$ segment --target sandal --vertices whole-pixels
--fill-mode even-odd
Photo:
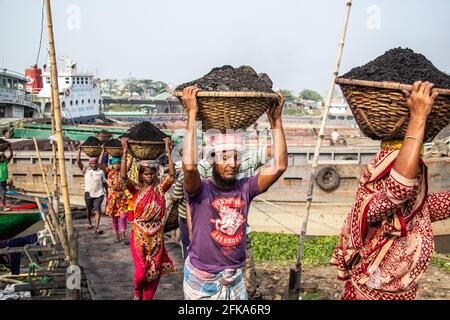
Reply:
[[[86,225],[85,228],[87,230],[91,229],[94,227],[91,225]]]
[[[98,229],[94,232],[98,235],[103,234],[103,230]]]

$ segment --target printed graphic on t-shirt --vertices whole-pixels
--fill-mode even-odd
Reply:
[[[216,219],[211,219],[211,223],[214,223],[215,229],[210,234],[214,241],[224,247],[230,247],[239,245],[244,235],[242,226],[245,222],[245,218],[242,214],[242,209],[244,205],[244,199],[234,197],[230,198],[220,198],[214,199],[212,203],[213,208],[218,212],[220,218]]]

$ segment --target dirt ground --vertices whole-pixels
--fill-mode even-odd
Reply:
[[[289,274],[289,269],[295,265],[293,264],[270,262],[256,262],[256,269],[259,286],[253,299],[258,300],[283,300],[287,298],[287,293]],[[314,283],[318,285],[317,291],[310,293],[306,293],[302,299],[315,300],[336,300],[340,298],[342,292],[343,282],[336,279],[336,268],[332,266],[310,267],[305,267],[302,277],[304,281],[308,283]],[[419,282],[419,289],[421,300],[450,300],[450,272],[443,271],[438,267],[431,264]]]

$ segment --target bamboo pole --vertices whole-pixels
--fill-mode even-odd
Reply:
[[[307,226],[311,208],[311,204],[313,199],[313,189],[316,176],[321,145],[323,140],[330,106],[337,76],[338,76],[340,64],[343,52],[346,34],[352,2],[352,0],[345,0],[345,9],[343,29],[339,40],[336,60],[334,69],[329,84],[326,100],[322,114],[322,121],[317,141],[313,160],[311,168],[310,180],[308,190],[306,206],[306,215],[301,227],[299,248],[298,253],[296,267],[295,269],[291,268],[289,282],[289,299],[294,300],[298,300],[301,286],[302,263],[305,237],[306,237]]]
[[[53,224],[55,228],[59,238],[65,254],[67,260],[70,261],[70,249],[66,235],[63,229],[53,208],[51,201],[48,201],[48,207],[50,215],[53,221]],[[35,137],[33,137],[35,147],[39,165],[40,165],[41,172],[43,179],[44,184],[47,195],[50,200],[50,190],[44,168],[42,163],[42,159],[40,153]]]
[[[363,86],[377,88],[388,89],[401,90],[412,91],[413,86],[412,85],[395,82],[383,81],[374,81],[362,80],[343,78],[337,78],[335,82],[339,84],[343,84],[359,86]],[[437,92],[441,95],[450,95],[450,89],[437,88],[433,88],[430,92]]]
[[[51,229],[49,221],[46,214],[45,213],[41,204],[38,197],[35,197],[35,200],[39,210],[41,214],[41,216],[44,222],[44,224],[49,234],[51,239],[52,245],[57,245],[55,237]]]
[[[57,172],[57,154],[56,145],[53,141],[51,144],[52,148],[52,163],[53,185],[53,190],[52,197],[53,197],[52,201],[54,204],[55,211],[58,217],[59,215],[59,199],[60,201],[59,190]],[[56,133],[55,126],[54,105],[53,103],[55,100],[53,97],[54,92],[55,91],[51,90],[52,101],[51,106],[51,133],[52,137]]]
[[[45,0],[47,16],[50,58],[51,72],[51,82],[53,94],[54,117],[57,142],[57,149],[60,173],[60,186],[62,193],[65,218],[68,243],[69,245],[70,265],[78,265],[78,252],[77,240],[74,235],[73,228],[72,218],[68,188],[65,163],[64,144],[62,128],[62,123],[61,108],[59,98],[58,77],[57,73],[56,56],[54,40],[51,9],[50,0]],[[79,298],[80,289],[66,289],[67,299],[74,300],[80,299]]]
[[[64,147],[64,143],[62,129],[62,120],[60,103],[59,98],[59,93],[55,46],[54,45],[54,40],[51,9],[50,0],[46,0],[46,6],[48,29],[48,35],[49,41],[51,81],[54,101],[52,101],[54,112],[55,127],[57,142],[57,149],[60,171],[61,183],[60,187],[62,192],[66,225],[67,231],[67,235],[69,242],[75,241],[73,231],[73,227],[69,196],[65,163]],[[71,252],[71,264],[78,264],[76,252]]]

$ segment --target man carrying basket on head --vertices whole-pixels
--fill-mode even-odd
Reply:
[[[100,228],[100,217],[101,205],[103,201],[107,188],[107,181],[104,172],[98,168],[98,157],[89,157],[88,167],[84,167],[83,163],[81,161],[81,149],[79,147],[77,157],[77,164],[85,178],[85,200],[87,211],[88,224],[85,229],[90,229],[93,227],[91,221],[91,214],[94,213],[96,218],[96,226],[95,231],[97,235],[104,233]]]
[[[281,117],[284,100],[283,96],[279,96],[277,105],[271,108],[268,113],[273,130],[275,147],[273,151],[275,162],[273,167],[263,167],[258,175],[241,179],[236,178],[240,165],[240,154],[243,150],[242,135],[224,135],[216,141],[208,156],[213,169],[212,177],[202,180],[199,173],[197,163],[196,136],[195,120],[198,110],[196,94],[200,90],[194,86],[184,88],[182,100],[188,114],[188,122],[184,141],[183,154],[184,189],[190,210],[192,222],[192,240],[189,247],[188,256],[185,262],[183,287],[185,299],[243,300],[248,299],[242,271],[245,261],[246,238],[245,234],[250,203],[254,197],[268,190],[286,170],[287,164],[287,151]]]
[[[432,222],[450,218],[450,192],[427,194],[427,169],[421,157],[426,122],[438,93],[431,93],[433,83],[416,81],[411,92],[404,92],[408,97],[407,104],[410,114],[409,124],[403,141],[382,141],[382,150],[372,158],[362,175],[354,204],[344,223],[336,249],[330,262],[338,267],[338,278],[345,281],[342,299],[347,300],[412,300],[418,298],[418,281],[429,265],[434,248]]]

